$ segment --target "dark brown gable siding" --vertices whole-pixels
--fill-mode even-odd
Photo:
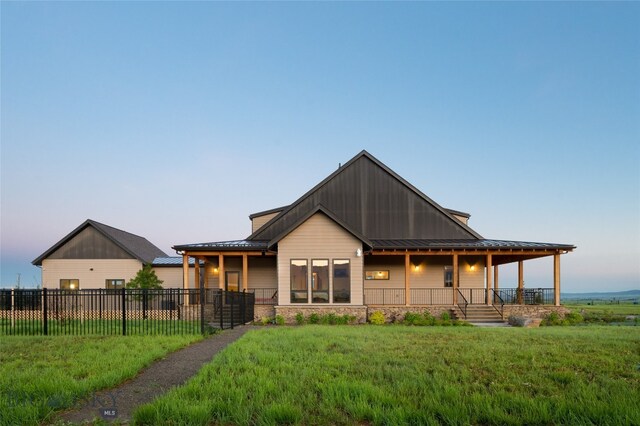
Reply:
[[[133,259],[134,257],[130,255],[91,226],[87,226],[74,237],[47,257],[50,259]]]
[[[478,239],[454,219],[437,208],[366,156],[362,156],[345,167],[331,179],[301,200],[272,223],[254,235],[252,239],[268,240],[272,239],[283,232],[316,206],[321,205],[328,209],[355,231],[370,239]]]

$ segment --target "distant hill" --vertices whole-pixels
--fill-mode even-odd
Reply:
[[[627,290],[629,291],[613,292],[600,292],[578,293],[561,293],[561,300],[570,300],[593,299],[603,299],[610,300],[608,299],[625,300],[635,300],[640,299],[640,290]]]

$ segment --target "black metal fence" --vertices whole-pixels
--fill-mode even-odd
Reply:
[[[127,289],[107,290],[103,289],[87,290],[21,290],[0,290],[0,335],[74,335],[97,334],[101,335],[120,334],[178,334],[203,333],[211,327],[225,329],[253,321],[255,297],[252,293],[229,292],[216,289]]]
[[[277,292],[278,294],[277,288],[258,288],[251,290],[255,296],[255,305],[277,305]]]

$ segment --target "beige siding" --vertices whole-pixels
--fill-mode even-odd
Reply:
[[[60,279],[79,279],[80,289],[105,289],[105,279],[123,279],[127,281],[134,277],[138,271],[142,268],[142,263],[134,259],[44,259],[42,267],[42,277],[43,287],[51,289],[56,289],[60,288]]]
[[[431,256],[410,256],[410,285],[411,289],[426,288],[444,288],[444,267],[453,265],[452,256],[435,255]],[[389,270],[389,280],[365,280],[364,288],[368,289],[381,288],[405,288],[404,255],[396,256],[380,256],[366,257],[364,270]],[[484,268],[485,262],[483,256],[459,256],[459,282],[461,288],[484,288]],[[473,272],[470,267],[474,266]]]
[[[167,288],[183,288],[183,267],[181,266],[161,267],[155,267],[153,268],[159,279],[163,281],[162,287]],[[195,267],[190,267],[189,276],[189,288],[196,288],[195,271]],[[201,274],[203,270],[201,266]]]
[[[252,233],[256,232],[257,230],[263,226],[269,221],[280,213],[281,212],[274,212],[276,213],[266,214],[261,216],[255,217],[252,220]]]
[[[278,283],[277,276],[277,261],[275,257],[249,257],[248,260],[248,289],[267,288],[277,288]]]
[[[364,270],[366,271],[389,270],[389,280],[364,280],[364,289],[391,288],[400,288],[404,289],[405,285],[405,259],[403,255],[401,256],[369,256],[365,258],[365,263]]]
[[[362,243],[357,239],[322,213],[317,213],[310,218],[278,243],[278,279],[279,305],[290,305],[290,259],[307,259],[309,263],[309,275],[310,275],[312,259],[350,259],[351,272],[351,305],[363,305],[363,256],[356,257],[356,250],[362,247]],[[330,263],[330,293],[332,293],[332,263]],[[304,305],[315,306],[328,306],[325,304],[310,304]]]
[[[468,225],[468,218],[463,216],[460,216],[453,214],[452,213],[453,217],[454,217],[466,225],[467,223]]]

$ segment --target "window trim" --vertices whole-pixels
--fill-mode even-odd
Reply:
[[[331,281],[332,285],[331,290],[331,302],[338,304],[351,304],[351,263],[352,265],[351,259],[345,258],[336,258],[331,261],[332,268]],[[335,287],[335,281],[336,277],[335,274],[336,269],[335,266],[337,261],[346,262],[348,275],[347,277],[348,283],[348,301],[336,301],[335,296],[336,296]]]
[[[116,290],[124,288],[126,284],[125,280],[123,279],[117,278],[119,279],[105,279],[105,289],[110,290]],[[115,284],[110,284],[110,282],[114,282],[116,281],[121,281],[122,283],[121,285]],[[111,287],[109,286],[112,285]]]
[[[67,278],[65,279],[60,279],[59,282],[59,286],[60,290],[72,291],[76,291],[80,289],[80,280],[76,278],[71,279]],[[66,281],[69,288],[63,288],[63,281]],[[72,284],[73,280],[77,286],[77,288],[70,288]]]
[[[329,304],[331,300],[331,260],[326,258],[320,258],[316,259],[311,259],[311,263],[310,276],[311,303],[318,304]],[[314,264],[313,266],[314,261],[326,262],[327,276],[327,287],[326,291],[318,291],[314,290]],[[325,302],[314,301],[314,295],[317,293],[323,294],[326,293],[327,297]]]
[[[290,280],[290,303],[309,303],[309,294],[310,290],[309,281],[309,259],[301,259],[289,259],[289,263],[290,269],[289,268]],[[292,270],[293,266],[301,267],[298,265],[294,265],[293,262],[305,262],[305,271],[304,275],[305,281],[305,289],[306,297],[304,301],[297,299],[299,300],[294,301],[294,292],[302,294],[303,290],[293,290],[293,277]]]

